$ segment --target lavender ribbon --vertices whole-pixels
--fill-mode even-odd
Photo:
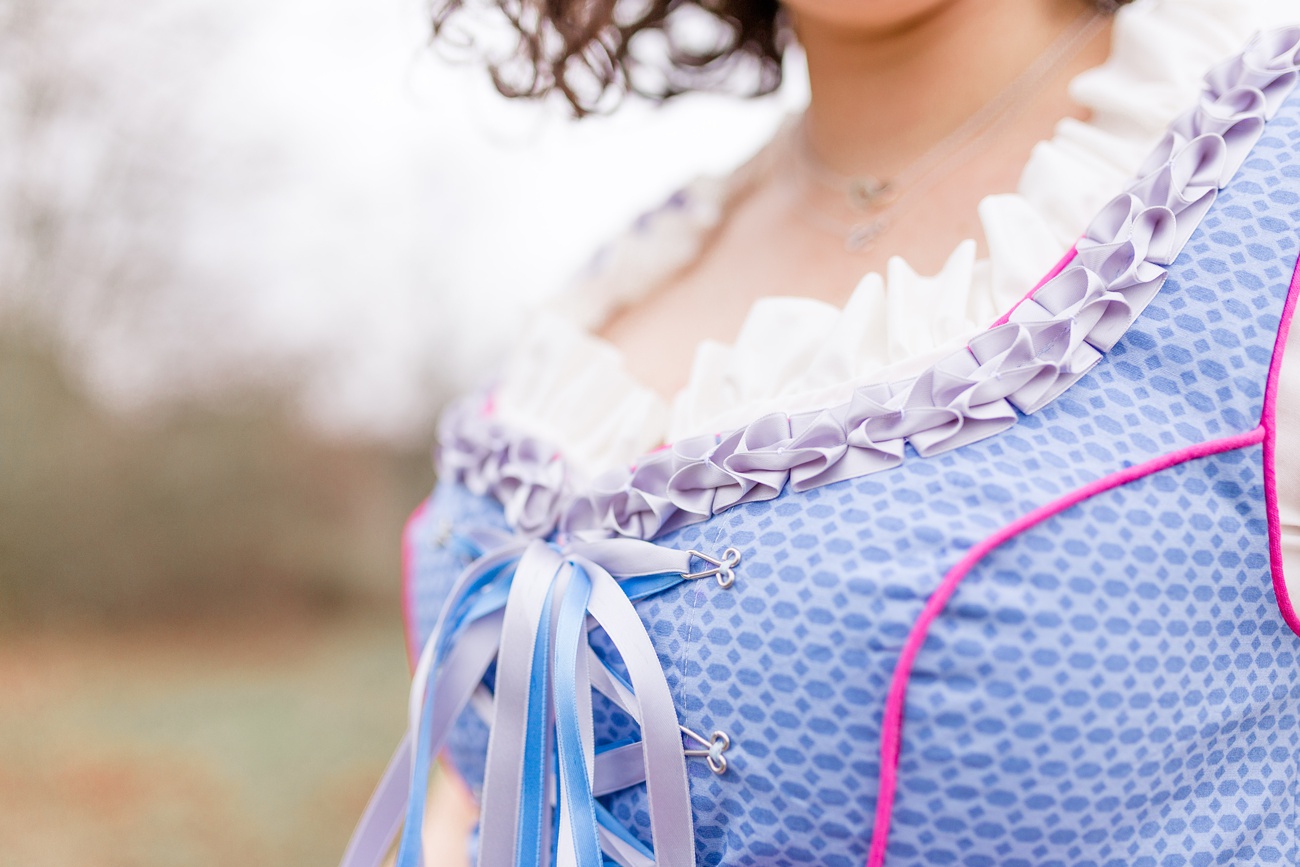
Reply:
[[[629,539],[575,540],[564,548],[540,541],[513,541],[483,555],[458,577],[417,665],[412,695],[414,746],[397,754],[346,852],[343,867],[374,867],[382,859],[403,811],[407,819],[397,862],[402,867],[422,865],[420,834],[429,767],[461,712],[470,704],[491,662],[498,662],[482,806],[483,821],[478,860],[480,867],[542,863],[553,851],[561,864],[590,863],[593,850],[627,867],[694,865],[692,822],[684,754],[676,712],[663,671],[632,601],[662,592],[694,574],[690,553]],[[596,796],[646,782],[654,847],[651,853],[597,805]],[[592,734],[591,690],[608,695],[640,724],[642,740],[597,753]],[[587,644],[587,632],[603,628],[629,672],[630,682],[622,680]],[[558,823],[560,839],[550,839]]]

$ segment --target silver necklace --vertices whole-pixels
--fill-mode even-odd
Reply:
[[[822,187],[842,193],[849,210],[869,217],[846,220],[806,204],[806,218],[815,226],[843,237],[848,252],[865,252],[907,209],[908,201],[975,154],[996,122],[1011,118],[1027,104],[1027,98],[1089,42],[1106,19],[1094,9],[1080,15],[1027,68],[949,134],[888,180],[871,174],[843,175],[826,166],[812,153],[807,141],[806,116],[801,116],[791,131],[789,150],[799,171]]]

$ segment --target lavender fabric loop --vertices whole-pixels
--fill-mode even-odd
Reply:
[[[1013,311],[1008,322],[988,329],[911,381],[859,388],[847,404],[791,417],[775,413],[721,436],[695,437],[645,457],[631,470],[610,472],[588,486],[554,468],[554,450],[529,448],[550,457],[539,466],[525,469],[504,459],[510,443],[529,441],[463,404],[450,410],[442,455],[444,471],[474,490],[514,490],[501,473],[518,473],[521,485],[550,486],[544,494],[537,490],[519,532],[542,535],[557,527],[568,534],[600,532],[647,540],[741,504],[774,498],[788,485],[799,491],[896,467],[909,444],[924,457],[972,443],[1008,428],[1020,413],[1035,413],[1084,376],[1121,337],[1159,291],[1172,264],[1224,186],[1230,181],[1300,76],[1300,26],[1258,34],[1244,52],[1209,71],[1197,106],[1177,119],[1126,189],[1103,208],[1078,243],[1076,259]]]
[[[517,437],[501,426],[486,422],[485,408],[477,406],[467,411],[444,414],[439,427],[439,444],[435,457],[441,477],[459,479],[476,493],[492,495],[502,503],[510,526],[526,536],[541,537],[550,533],[563,506],[570,498],[571,479],[564,463],[555,450],[542,440],[534,437]]]

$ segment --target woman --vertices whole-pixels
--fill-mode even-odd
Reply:
[[[409,619],[423,651],[413,692],[414,779],[399,864],[417,864],[428,762],[444,742],[482,807],[478,863],[1019,864],[1271,863],[1293,859],[1300,747],[1296,620],[1282,576],[1297,539],[1298,466],[1276,438],[1295,428],[1297,372],[1281,363],[1297,258],[1300,30],[1273,31],[1224,64],[1254,30],[1300,16],[1273,2],[1141,0],[1110,18],[1082,0],[909,0],[905,3],[794,0],[781,8],[808,58],[812,104],[731,180],[693,185],[606,254],[607,264],[524,337],[494,389],[451,412],[442,436],[442,486],[409,529]],[[556,75],[549,52],[588,58],[598,81],[645,82],[594,6],[557,7],[541,19],[564,37],[528,42],[533,91],[559,90],[581,109],[602,98],[590,77]],[[746,55],[770,75],[781,43],[772,8],[737,5],[735,52],[671,67],[667,87]],[[443,840],[427,859],[448,864]]]

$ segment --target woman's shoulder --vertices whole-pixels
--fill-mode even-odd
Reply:
[[[644,211],[596,249],[592,256],[559,294],[545,303],[547,309],[589,330],[595,330],[621,308],[642,299],[674,272],[697,259],[710,233],[720,225],[729,203],[760,173],[770,157],[771,147],[764,146],[733,170],[723,174],[699,174]]]
[[[768,149],[761,149],[728,174],[700,174],[636,217],[631,223],[599,247],[585,265],[561,291],[534,308],[496,376],[493,405],[498,418],[560,447],[572,464],[593,474],[618,465],[663,443],[673,413],[667,402],[629,373],[618,350],[596,334],[599,327],[625,305],[633,304],[698,256],[711,231],[719,225],[727,205],[762,168]]]

